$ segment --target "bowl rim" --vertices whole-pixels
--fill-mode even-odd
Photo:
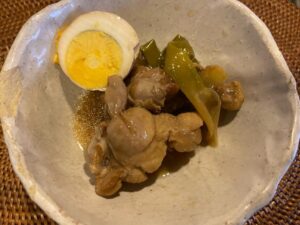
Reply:
[[[248,18],[262,39],[273,57],[278,68],[287,79],[289,79],[291,86],[290,90],[291,94],[289,97],[293,107],[294,112],[293,125],[288,151],[277,169],[277,174],[273,176],[260,197],[238,212],[239,215],[233,212],[233,218],[230,218],[233,223],[241,224],[253,215],[257,211],[269,203],[274,196],[279,183],[283,176],[287,171],[296,155],[298,147],[300,135],[300,104],[296,86],[296,82],[292,74],[270,31],[260,18],[253,13],[247,6],[237,0],[226,0],[225,3],[238,10]],[[2,117],[1,119],[3,130],[4,138],[8,149],[9,155],[14,171],[20,179],[30,198],[42,208],[46,214],[60,224],[75,225],[83,225],[83,223],[77,221],[71,217],[50,198],[43,190],[28,171],[22,151],[22,149],[15,140],[12,134],[11,127],[14,126],[14,118],[8,117]],[[4,71],[17,67],[21,59],[20,52],[24,52],[29,40],[27,42],[25,38],[38,28],[38,22],[41,18],[45,17],[58,8],[63,7],[69,4],[73,4],[71,0],[62,0],[62,1],[49,5],[31,17],[23,26],[19,32],[8,54],[2,69]]]

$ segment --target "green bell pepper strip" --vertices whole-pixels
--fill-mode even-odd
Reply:
[[[217,93],[211,88],[207,88],[198,73],[187,51],[184,51],[171,41],[166,48],[165,63],[164,69],[166,73],[170,75],[179,86],[181,90],[186,96],[196,109],[199,114],[204,121],[208,129],[208,143],[213,146],[217,145],[217,129],[219,117],[220,113],[221,103],[220,99]]]
[[[193,62],[195,58],[195,54],[193,49],[189,42],[184,37],[180,35],[177,35],[173,40],[172,42],[176,47],[185,52],[187,52],[191,60],[192,58]]]
[[[138,66],[147,66],[148,64],[142,52],[140,50],[138,54],[138,55],[135,61],[135,64]]]
[[[140,50],[144,57],[147,63],[147,65],[153,68],[158,67],[160,64],[160,58],[161,54],[160,51],[157,46],[155,40],[153,40],[153,39],[141,46]]]
[[[186,39],[182,36],[178,34],[175,38],[171,41],[173,45],[174,45],[181,50],[188,53],[189,56],[191,60],[195,63],[199,64],[199,63],[195,57],[195,55],[194,51],[192,47],[188,41],[187,39]],[[160,66],[162,69],[164,66],[165,60],[166,48],[162,51],[161,55],[161,59]]]

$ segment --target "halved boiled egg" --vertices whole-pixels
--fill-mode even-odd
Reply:
[[[80,16],[77,18],[59,34],[57,46],[58,61],[65,74],[77,85],[88,90],[105,90],[107,83],[108,77],[112,75],[118,75],[124,78],[129,72],[134,61],[139,41],[135,30],[125,20],[114,14],[106,12],[94,11]]]

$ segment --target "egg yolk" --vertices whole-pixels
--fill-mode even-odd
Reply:
[[[76,36],[70,43],[67,49],[66,55],[65,62],[67,73],[73,81],[83,87],[90,89],[105,87],[107,86],[107,81],[109,76],[117,74],[120,70],[122,63],[122,50],[118,43],[110,36],[102,32],[96,31],[85,31]]]

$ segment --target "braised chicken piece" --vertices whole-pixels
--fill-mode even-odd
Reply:
[[[167,141],[169,139],[171,130],[174,130],[176,127],[176,116],[166,113],[160,113],[162,114],[155,115],[154,118],[156,126],[156,134],[158,139],[163,141]]]
[[[111,121],[107,123],[107,126],[102,124],[97,128],[96,133],[91,142],[87,151],[88,155],[87,160],[89,170],[96,178],[95,190],[98,195],[105,196],[110,196],[118,192],[122,185],[122,181],[133,183],[141,183],[147,179],[146,173],[151,173],[157,170],[160,166],[166,154],[167,147],[164,141],[156,139],[156,128],[153,115],[145,109],[135,107],[127,110],[114,117]]]
[[[202,120],[197,113],[189,112],[187,113],[182,113],[177,116],[165,113],[161,114],[155,116],[156,126],[157,124],[157,130],[158,136],[162,138],[163,140],[167,140],[168,147],[175,150],[179,152],[185,152],[194,151],[197,146],[201,143],[202,137],[200,128],[203,124]]]
[[[202,137],[200,128],[203,124],[202,120],[198,114],[193,112],[187,112],[189,113],[185,113],[179,114],[176,118],[177,127],[171,131],[170,136],[168,140],[169,144],[169,146],[179,152],[187,152],[194,151],[199,144],[201,143]]]
[[[95,190],[98,195],[105,196],[110,196],[117,192],[121,188],[122,184],[122,180],[127,174],[126,170],[115,160],[110,151],[106,143],[106,140],[104,136],[105,131],[106,127],[102,124],[97,128],[94,136],[87,150],[87,162],[89,170],[95,177]]]
[[[124,166],[117,162],[107,144],[105,135],[103,127],[99,126],[96,130],[95,136],[93,138],[87,150],[87,162],[88,168],[91,174],[95,176],[95,190],[98,195],[107,197],[117,193],[122,186],[122,181],[133,183],[140,183],[148,179],[144,172],[139,169],[128,166]]]
[[[128,95],[129,101],[133,103],[134,106],[138,106],[143,107],[154,113],[159,113],[164,105],[166,99],[171,97],[175,95],[179,90],[177,85],[162,69],[158,68],[151,68],[147,67],[139,66],[131,79],[130,83],[128,87]]]
[[[133,107],[125,111],[111,121],[107,129],[107,141],[115,157],[122,165],[141,169],[146,172],[151,173],[158,169],[166,153],[166,147],[158,143],[155,138],[156,132],[155,122],[151,113],[145,109],[138,107]]]
[[[95,133],[95,134],[90,143],[88,147],[86,156],[87,156],[88,167],[90,172],[95,175],[101,173],[101,171],[106,167],[102,167],[108,163],[102,163],[102,161],[105,157],[106,154],[107,156],[107,148],[106,139],[105,141],[102,137],[105,128],[104,127],[104,123],[97,127]]]
[[[106,90],[104,99],[107,106],[110,117],[113,117],[117,115],[125,109],[127,102],[127,90],[126,86],[123,81],[122,77],[115,75],[114,76],[110,76],[108,79],[108,85]]]
[[[108,168],[107,172],[104,174],[96,175],[95,191],[96,193],[97,194],[101,196],[108,197],[113,195],[119,191],[119,190],[122,186],[122,179],[121,179],[124,175],[125,171],[121,168],[117,168],[113,169],[112,168]]]
[[[101,124],[97,130],[88,150],[88,163],[90,172],[96,176],[96,193],[102,196],[110,196],[117,192],[122,186],[122,181],[132,183],[141,183],[147,179],[147,173],[153,173],[160,167],[169,147],[180,152],[194,151],[201,141],[201,134],[200,127],[204,124],[197,113],[183,113],[176,116],[170,114],[164,113],[157,115],[153,115],[144,108],[137,107],[133,107],[122,112],[106,124]]]
[[[244,101],[244,95],[242,87],[240,82],[238,81],[234,81],[230,82],[226,82],[222,84],[217,86],[214,88],[215,90],[219,95],[221,100],[221,107],[227,110],[232,110],[232,111],[240,109]]]

